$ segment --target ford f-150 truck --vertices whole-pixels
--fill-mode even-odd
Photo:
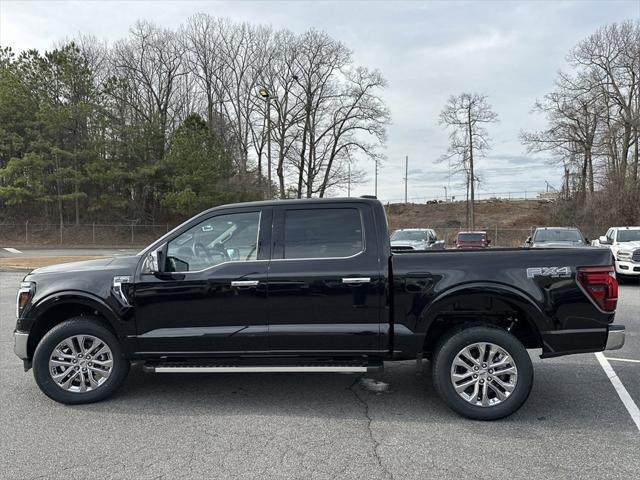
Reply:
[[[68,404],[94,402],[109,396],[124,381],[132,361],[139,362],[150,372],[362,372],[383,366],[383,362],[430,358],[436,391],[451,409],[467,417],[488,420],[510,415],[526,401],[532,386],[533,368],[527,349],[541,349],[542,358],[620,348],[624,341],[624,327],[612,324],[618,296],[612,254],[608,249],[539,249],[449,250],[392,254],[383,204],[371,197],[258,202],[222,206],[205,211],[172,230],[137,255],[64,264],[36,269],[25,277],[18,292],[15,352],[33,372],[39,388],[54,400]]]

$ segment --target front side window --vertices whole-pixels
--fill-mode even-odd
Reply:
[[[167,252],[167,271],[197,271],[212,267],[224,262],[235,261],[249,261],[257,259],[258,237],[260,221],[260,212],[224,214],[209,218],[191,228],[169,242]]]
[[[290,259],[350,257],[364,250],[362,223],[358,209],[352,208],[335,208],[333,209],[311,209],[291,210],[285,211],[284,242],[284,259]]]

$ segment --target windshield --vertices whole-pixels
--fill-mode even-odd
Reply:
[[[618,230],[618,236],[617,241],[620,243],[635,241],[640,241],[640,229],[635,230]]]
[[[397,230],[392,234],[391,239],[393,242],[398,240],[403,241],[425,241],[427,234],[423,231],[409,231]]]
[[[485,238],[485,234],[479,233],[461,233],[463,234],[458,234],[458,241],[461,242],[480,242],[484,240]]]
[[[576,230],[557,230],[547,229],[545,230],[539,230],[535,232],[534,239],[534,243],[549,242],[582,242],[582,237],[580,233]]]

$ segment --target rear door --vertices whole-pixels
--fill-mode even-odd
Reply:
[[[321,203],[283,205],[274,209],[273,254],[269,269],[268,294],[269,316],[269,339],[271,351],[276,354],[322,355],[327,354],[370,354],[380,351],[380,314],[383,289],[381,278],[380,252],[377,243],[371,206],[355,202],[334,204]]]

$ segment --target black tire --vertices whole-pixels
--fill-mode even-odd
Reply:
[[[80,404],[98,402],[110,396],[121,384],[127,376],[130,366],[129,360],[124,357],[122,350],[116,337],[105,327],[101,323],[99,319],[83,316],[85,317],[74,317],[59,324],[46,333],[37,346],[33,359],[33,371],[35,380],[42,392],[55,401],[66,404]],[[106,344],[111,351],[113,363],[110,375],[102,384],[92,390],[81,392],[68,391],[61,387],[52,379],[49,364],[49,360],[54,349],[62,341],[75,335],[90,335],[96,337]]]
[[[515,412],[524,404],[530,393],[533,383],[533,368],[530,357],[525,348],[519,340],[511,334],[500,328],[488,326],[473,326],[454,331],[444,336],[438,344],[434,352],[433,373],[433,383],[438,394],[452,410],[468,418],[479,420],[496,420],[507,416]],[[481,406],[475,405],[462,398],[455,390],[451,376],[453,363],[458,353],[472,344],[486,342],[494,344],[508,352],[515,363],[517,370],[517,380],[512,393],[503,402],[490,406]]]

